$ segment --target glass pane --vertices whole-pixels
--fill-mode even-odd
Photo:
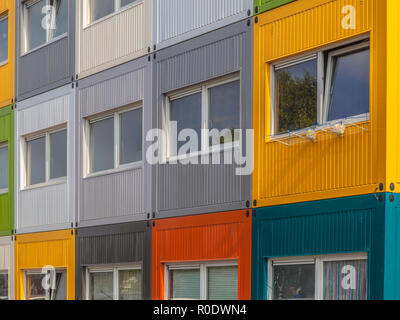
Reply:
[[[169,273],[169,300],[200,300],[200,269],[193,269],[191,270],[171,270]]]
[[[124,270],[119,272],[119,300],[142,300],[142,274],[141,270]]]
[[[277,266],[273,266],[273,297],[275,300],[286,299],[315,299],[315,265],[311,264],[309,265],[299,265]]]
[[[209,89],[209,105],[210,129],[218,129],[220,132],[225,129],[228,129],[229,133],[222,133],[218,139],[214,139],[214,143],[210,137],[210,145],[231,142],[239,139],[239,137],[234,135],[234,129],[240,129],[240,81],[235,81]]]
[[[43,137],[38,139],[32,140],[28,142],[28,159],[29,171],[28,169],[30,179],[28,184],[32,185],[45,182],[46,180],[46,156],[45,137]]]
[[[127,5],[138,1],[139,0],[121,0],[121,7],[123,7]]]
[[[1,19],[0,17],[0,62],[4,62],[4,61],[8,60],[8,18],[5,18]]]
[[[4,273],[1,273],[0,276],[0,300],[8,300],[8,274]]]
[[[113,272],[97,272],[95,273],[90,273],[90,283],[89,288],[90,300],[113,300]]]
[[[3,189],[8,189],[8,146],[2,147],[0,147],[0,190]]]
[[[328,116],[328,121],[340,119],[367,113],[369,112],[369,89],[370,83],[369,79],[370,75],[370,50],[366,50],[337,57],[333,61],[333,67],[332,84],[330,94],[330,102]]]
[[[91,143],[90,141],[91,149],[91,171],[96,172],[100,171],[114,168],[114,117],[95,122],[91,124]]]
[[[68,18],[68,0],[52,0],[51,3],[54,6],[55,10],[55,29],[51,30],[51,35],[50,39],[56,38],[57,37],[67,32]]]
[[[275,133],[284,133],[290,130],[296,130],[313,126],[317,121],[317,59],[278,70],[275,73],[276,78],[275,89],[276,93],[275,118]]]
[[[345,261],[325,262],[323,271],[324,279],[324,285],[323,287],[325,300],[367,300],[367,260],[359,260],[357,261]]]
[[[124,164],[129,163],[140,161],[142,160],[142,109],[140,108],[127,112],[121,113],[120,116],[120,164]]]
[[[46,43],[46,31],[42,25],[42,21],[45,16],[42,12],[42,8],[46,5],[46,1],[42,0],[34,4],[27,7],[26,28],[27,28],[26,32],[27,40],[27,51],[35,48]]]
[[[108,15],[114,12],[115,9],[115,5],[113,0],[91,0],[91,20],[92,22]]]
[[[67,129],[62,131],[50,134],[50,178],[53,179],[67,176]]]
[[[42,280],[44,276],[43,274],[31,274],[33,275],[27,275],[26,278],[27,291],[26,289],[27,295],[27,300],[45,300],[46,298],[46,294],[45,289],[44,289],[42,284]]]
[[[237,300],[238,296],[238,266],[230,266],[228,267],[208,267],[208,300]]]
[[[170,101],[170,121],[177,121],[177,132],[178,136],[181,131],[185,129],[192,129],[196,131],[198,138],[198,149],[201,145],[201,123],[202,119],[201,116],[202,112],[201,107],[201,93],[197,93],[192,95],[187,96],[177,99]],[[189,138],[187,141],[177,141],[177,151],[179,151],[180,147],[188,142]]]
[[[50,289],[50,300],[66,300],[67,298],[67,277],[66,272],[62,272],[64,273],[56,273],[56,277],[54,285],[54,286],[55,287]]]

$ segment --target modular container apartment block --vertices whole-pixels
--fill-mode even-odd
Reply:
[[[148,56],[133,61],[107,70],[79,81],[77,97],[79,108],[79,155],[78,185],[79,201],[78,222],[80,227],[143,220],[147,220],[153,207],[151,201],[152,191],[152,177],[150,163],[144,160],[148,144],[145,140],[147,131],[151,129],[152,117],[152,63],[148,61]]]
[[[399,217],[399,194],[374,194],[254,209],[253,214],[253,246],[252,299],[267,299],[294,298],[297,293],[303,298],[340,300],[339,299],[400,299],[399,256],[400,252]],[[353,276],[350,282],[349,274]],[[289,280],[288,275],[294,276]]]
[[[75,238],[74,229],[66,230],[19,235],[15,235],[15,296],[16,300],[75,300]],[[53,285],[48,288],[42,287],[42,280],[45,275]]]
[[[15,26],[15,12],[14,1],[10,0],[5,0],[0,2],[0,77],[1,81],[0,92],[0,108],[6,106],[13,104],[14,102],[15,64]]]
[[[28,98],[62,86],[73,81],[75,66],[75,3],[78,1],[57,0],[50,2],[46,0],[16,0],[16,99],[20,101]]]
[[[16,108],[16,161],[17,165],[16,172],[16,212],[15,227],[17,233],[28,233],[66,229],[74,226],[76,209],[75,205],[76,191],[76,179],[75,175],[76,159],[77,116],[75,100],[75,89],[69,84],[64,86],[17,103]]]
[[[155,48],[159,50],[186,40],[188,40],[252,16],[253,8],[253,0],[223,0],[219,1],[211,0],[154,0],[154,38]]]
[[[251,210],[238,210],[240,211],[225,212],[165,219],[153,220],[152,241],[152,296],[154,300],[167,299],[202,299],[249,300],[251,295]]]
[[[76,69],[76,74],[80,79],[93,74],[145,55],[153,50],[153,0],[136,0],[120,1],[116,0],[104,1],[96,1],[82,0],[77,2],[76,11],[77,16],[76,23],[77,34],[76,49],[76,56],[77,60]]]
[[[0,300],[14,300],[14,243],[12,235],[7,237],[0,237]]]
[[[160,162],[153,166],[155,171],[155,198],[153,202],[156,206],[156,217],[161,218],[192,214],[197,214],[242,209],[249,207],[251,199],[251,175],[237,175],[235,161],[226,165],[222,156],[218,165],[212,161],[213,152],[211,152],[206,138],[199,139],[197,151],[178,157],[170,148],[177,140],[168,122],[176,120],[180,129],[195,129],[200,137],[200,128],[221,130],[227,128],[242,129],[243,153],[246,154],[245,129],[252,129],[252,81],[251,77],[252,61],[252,28],[251,19],[247,19],[168,48],[158,51],[154,58],[154,126],[166,132],[167,148],[161,154]],[[204,164],[204,158],[208,158],[209,164]],[[221,100],[221,95],[230,98]],[[198,161],[196,165],[192,161]]]
[[[255,206],[259,207],[373,193],[377,189],[383,191],[393,190],[385,170],[385,163],[392,148],[386,148],[386,126],[396,119],[394,108],[398,103],[386,103],[387,95],[398,91],[389,87],[386,59],[390,57],[386,39],[388,30],[397,28],[388,18],[390,5],[394,11],[398,10],[395,2],[370,0],[362,1],[354,0],[316,1],[298,0],[255,17],[254,40],[254,119],[255,141],[255,167],[253,177],[253,198]],[[312,88],[302,96],[296,95],[297,104],[289,100],[297,94],[294,90],[290,91],[288,76],[297,70],[307,70]],[[331,77],[336,60],[340,67],[339,73],[335,80]],[[299,77],[305,84],[308,80],[301,71]],[[349,78],[341,66],[352,72]],[[392,57],[393,68],[399,64]],[[285,87],[291,94],[285,95],[286,90],[276,90]],[[347,97],[338,103],[337,97]],[[331,93],[322,89],[332,87]],[[288,104],[292,109],[284,108]],[[389,139],[396,139],[388,134]]]
[[[76,300],[126,300],[151,299],[151,225],[149,221],[126,223],[83,228],[77,229],[76,240]]]

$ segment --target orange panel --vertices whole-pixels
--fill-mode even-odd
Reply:
[[[238,260],[238,298],[242,300],[247,300],[251,299],[251,215],[249,210],[249,217],[246,210],[236,211],[159,220],[156,221],[152,231],[152,297],[156,300],[164,299],[164,272],[166,263],[179,262],[198,262],[232,260]]]

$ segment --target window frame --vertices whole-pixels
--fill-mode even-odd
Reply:
[[[7,38],[8,42],[7,43],[7,59],[5,60],[0,61],[0,67],[5,65],[8,64],[9,58],[9,46],[10,48],[9,39],[9,29],[10,27],[9,20],[10,22],[9,17],[8,11],[4,12],[5,13],[0,14],[0,22],[7,20],[7,26],[8,24],[7,31],[8,33]]]
[[[213,261],[197,262],[184,263],[186,262],[178,263],[164,263],[164,294],[165,300],[169,300],[169,278],[171,270],[200,270],[200,300],[208,300],[208,274],[207,270],[211,267],[238,267],[238,281],[239,279],[239,264],[237,260],[228,260],[226,261]],[[238,296],[239,298],[239,291]]]
[[[268,63],[270,71],[270,78],[269,82],[270,88],[270,114],[266,113],[266,121],[270,122],[269,131],[266,136],[266,140],[278,138],[284,138],[289,136],[289,132],[279,133],[276,132],[276,92],[275,88],[276,78],[275,71],[291,66],[299,64],[316,59],[317,61],[317,122],[316,129],[324,129],[333,124],[346,120],[346,124],[358,123],[364,121],[369,121],[371,109],[368,113],[366,113],[346,118],[327,121],[329,101],[327,94],[332,80],[332,71],[333,59],[339,55],[346,53],[356,52],[363,49],[371,48],[371,40],[369,34],[323,47],[305,54],[301,54],[272,63]],[[310,127],[300,129],[293,131],[299,134],[305,133]],[[371,108],[371,101],[369,106]]]
[[[68,178],[68,169],[69,161],[68,157],[69,149],[69,144],[68,129],[66,123],[56,128],[43,132],[31,135],[28,135],[23,138],[24,148],[24,159],[25,161],[23,182],[23,190],[26,190],[55,184],[66,183]],[[59,178],[51,179],[51,144],[50,137],[52,134],[61,132],[66,130],[67,140],[67,175]],[[30,167],[29,142],[44,137],[45,139],[45,181],[40,183],[35,184],[31,184],[30,179]]]
[[[265,295],[267,300],[274,300],[273,271],[274,261],[276,264],[274,265],[296,265],[313,264],[315,267],[315,281],[314,300],[323,300],[323,274],[324,262],[347,261],[353,261],[366,260],[368,265],[369,258],[367,252],[361,252],[359,253],[336,254],[318,255],[309,256],[289,257],[285,257],[267,258],[267,287],[263,289],[266,291]],[[368,287],[368,281],[367,283],[367,289]],[[368,288],[367,290],[367,296],[368,294]],[[301,300],[307,300],[306,298]]]
[[[42,272],[42,270],[38,269],[26,269],[24,270],[23,271],[23,288],[24,300],[27,300],[28,295],[27,280],[28,276],[33,275],[42,275],[43,277],[47,274]],[[61,274],[65,273],[65,274],[67,278],[66,282],[68,285],[68,273],[66,268],[55,268],[55,274]],[[45,301],[49,301],[51,299],[47,299],[49,290],[45,290]]]
[[[0,143],[0,149],[5,148],[7,148],[7,161],[8,167],[7,165],[7,170],[9,173],[9,148],[8,141]],[[0,195],[7,194],[9,192],[9,188],[8,187],[6,188],[0,189]],[[9,186],[9,181],[7,182],[8,186]],[[11,177],[8,177],[8,181],[9,179]]]
[[[22,3],[23,8],[22,9],[22,27],[21,32],[22,34],[21,39],[22,43],[21,48],[21,56],[27,55],[40,49],[48,45],[68,36],[69,32],[69,23],[70,25],[69,16],[69,0],[68,1],[67,25],[66,32],[55,37],[49,40],[49,29],[45,29],[46,35],[46,42],[40,45],[33,48],[28,49],[28,45],[30,34],[27,23],[28,9],[31,6],[41,1],[41,0],[28,0]],[[45,6],[50,5],[50,0],[45,0]]]
[[[210,130],[210,124],[209,113],[210,107],[208,90],[213,88],[238,81],[240,90],[239,95],[239,129],[243,128],[242,127],[242,85],[241,76],[239,72],[232,73],[233,74],[209,81],[173,92],[165,95],[165,105],[164,109],[165,113],[165,117],[163,121],[163,126],[166,133],[166,140],[167,144],[166,149],[166,155],[163,157],[165,161],[173,161],[191,158],[199,156],[206,155],[216,152],[226,151],[239,148],[240,144],[238,140],[231,142],[209,146],[209,137],[207,137],[205,130]],[[171,137],[171,129],[167,122],[169,123],[171,114],[170,110],[172,101],[199,93],[201,93],[201,112],[202,118],[200,119],[201,125],[201,135],[199,143],[199,150],[188,154],[176,155],[172,154],[170,141]]]
[[[124,107],[116,109],[116,110],[103,113],[100,115],[92,116],[85,119],[85,132],[84,134],[86,142],[85,159],[84,160],[86,167],[84,170],[84,178],[89,178],[134,169],[142,167],[144,154],[144,141],[143,137],[144,123],[144,111],[142,102],[128,105]],[[91,124],[108,119],[113,117],[114,121],[114,142],[113,147],[114,157],[114,167],[109,169],[93,172],[91,166],[91,136],[92,132],[91,128]],[[120,115],[138,109],[142,109],[142,158],[141,160],[124,164],[120,164]]]
[[[143,271],[142,264],[135,264],[129,265],[121,265],[99,266],[87,266],[85,269],[85,279],[83,280],[85,285],[85,300],[90,300],[90,273],[112,273],[113,277],[113,300],[119,300],[119,271],[141,271],[142,280],[141,295],[143,301],[143,288],[144,284],[143,279]]]
[[[5,270],[0,270],[0,275],[7,275],[7,296],[0,296],[0,301],[5,301],[10,299],[10,277],[9,270],[3,269]]]

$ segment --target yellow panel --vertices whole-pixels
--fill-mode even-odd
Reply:
[[[380,183],[385,183],[386,73],[386,1],[376,0],[321,0],[315,1],[299,0],[291,4],[257,16],[258,20],[254,28],[254,82],[253,86],[255,143],[255,168],[253,178],[253,200],[257,200],[257,206],[264,206],[373,193]],[[341,138],[333,135],[319,132],[315,143],[294,139],[289,147],[268,138],[271,134],[270,71],[270,64],[279,60],[325,47],[340,41],[348,40],[364,34],[370,34],[371,56],[370,122],[359,124],[369,129],[365,131],[353,127],[347,129],[348,134]],[[346,4],[356,7],[356,30],[342,29],[342,9]]]
[[[15,64],[15,0],[2,0],[0,3],[0,16],[4,16],[2,15],[7,13],[9,21],[9,32],[8,39],[9,37],[8,54],[8,62],[0,66],[0,107],[8,106],[14,102]]]
[[[62,268],[67,270],[67,296],[68,300],[74,300],[75,296],[75,232],[71,230],[58,231],[20,235],[16,235],[15,248],[15,271],[16,291],[15,295],[17,300],[24,300],[24,270],[40,270],[45,266],[52,266],[56,268]]]

